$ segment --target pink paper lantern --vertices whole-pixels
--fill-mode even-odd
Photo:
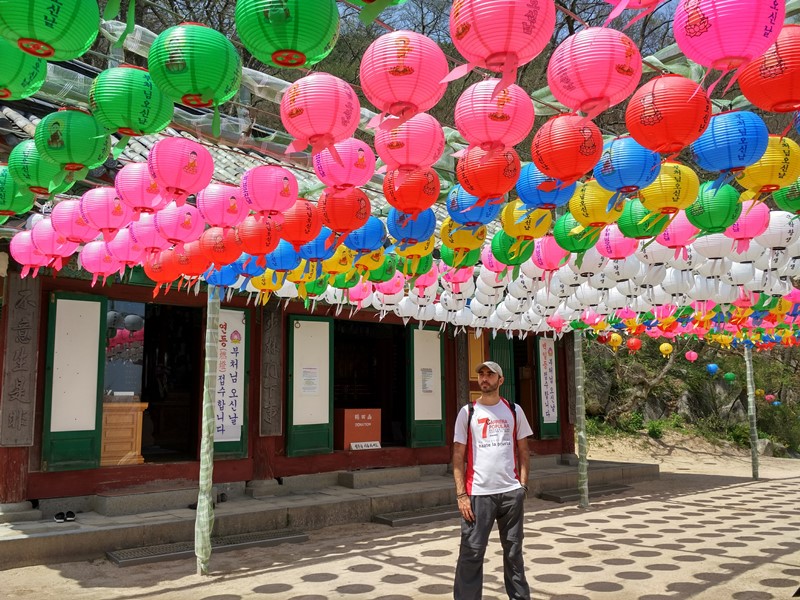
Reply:
[[[95,239],[99,235],[100,231],[91,226],[82,216],[80,210],[80,201],[71,199],[69,200],[64,200],[55,205],[50,216],[54,229],[68,240],[72,242],[76,242],[80,244],[88,242]]]
[[[367,98],[381,113],[371,125],[392,129],[421,112],[426,111],[435,106],[445,93],[447,85],[441,81],[448,75],[448,64],[444,53],[432,39],[413,31],[401,30],[384,34],[371,43],[362,57],[359,74],[362,89]],[[379,122],[386,114],[397,118]]]
[[[118,230],[128,225],[133,219],[133,210],[123,203],[113,187],[100,187],[87,191],[80,199],[80,214],[88,224],[102,233],[105,241],[112,241]]]
[[[78,243],[69,241],[63,236],[57,233],[53,227],[50,218],[44,218],[37,222],[31,231],[32,234],[31,239],[34,246],[38,252],[48,258],[48,262],[56,272],[61,269],[63,263],[63,259],[68,257],[75,252],[78,247]]]
[[[453,292],[457,294],[461,292],[461,285],[472,279],[474,271],[474,267],[452,268],[441,262],[441,278],[452,285]]]
[[[214,172],[214,162],[211,154],[205,147],[198,143],[183,137],[169,137],[160,140],[150,149],[147,162],[150,174],[157,184],[163,197],[176,202],[179,205],[183,205],[189,195],[199,192],[210,183]]]
[[[675,250],[675,259],[682,255],[685,259],[688,255],[685,249],[691,242],[694,237],[699,231],[695,226],[691,224],[683,211],[681,210],[663,232],[656,237],[656,242],[668,248]]]
[[[292,172],[285,168],[272,165],[254,167],[243,174],[240,183],[244,199],[250,210],[254,211],[262,217],[271,219],[277,226],[283,222],[283,213],[294,205],[298,197],[298,183]]]
[[[86,244],[82,249],[79,255],[81,268],[93,274],[92,286],[93,288],[100,276],[104,281],[110,276],[124,268],[120,263],[110,252],[105,242],[101,241],[93,241]]]
[[[480,258],[482,266],[491,271],[498,274],[508,269],[508,266],[502,263],[494,257],[490,244],[486,244],[481,248]]]
[[[546,272],[550,272],[558,270],[566,261],[571,253],[559,246],[553,235],[549,234],[536,240],[534,250],[531,259],[534,265]]]
[[[44,267],[50,262],[50,258],[40,252],[33,244],[31,231],[22,231],[15,234],[10,241],[9,248],[12,257],[16,262],[22,266],[21,277],[26,277],[32,269],[34,279],[36,277],[40,268]]]
[[[125,267],[131,268],[142,263],[145,255],[145,248],[137,243],[133,238],[129,228],[124,228],[119,230],[113,240],[106,244],[110,253],[120,264],[120,273],[124,272]]]
[[[313,156],[313,167],[317,176],[326,186],[338,189],[364,186],[370,181],[375,172],[376,158],[372,148],[366,143],[355,138],[349,138],[334,145],[340,159],[338,162],[327,148]]]
[[[652,309],[653,314],[658,321],[663,321],[671,317],[676,311],[678,307],[674,304],[663,304],[665,305],[655,306]]]
[[[415,116],[403,124],[390,130],[378,129],[375,134],[375,150],[389,171],[398,171],[406,175],[418,169],[429,168],[438,161],[444,152],[445,140],[443,129],[436,119],[426,113],[422,113]]]
[[[134,211],[134,220],[138,220],[139,214],[156,212],[168,201],[161,197],[158,185],[150,174],[149,165],[145,162],[141,163],[130,163],[124,166],[117,174],[114,182],[115,188],[120,199]]]
[[[398,270],[389,281],[378,283],[374,286],[376,291],[386,295],[393,295],[398,293],[403,290],[406,281],[406,277],[402,272]]]
[[[373,292],[373,284],[369,281],[364,279],[351,288],[348,289],[348,298],[350,302],[355,304],[358,310],[362,309],[362,304]]]
[[[160,235],[155,226],[155,217],[151,214],[142,214],[139,220],[132,223],[128,227],[130,238],[134,244],[142,248],[144,253],[144,259],[147,260],[152,255],[168,248],[171,244],[165,238]]]
[[[632,256],[638,248],[639,244],[637,239],[625,237],[619,229],[616,223],[612,223],[604,228],[600,235],[595,247],[600,254],[612,260],[621,260]]]
[[[417,277],[414,286],[420,296],[423,294],[424,289],[438,282],[439,273],[437,269],[433,268],[427,272]]]
[[[154,223],[156,231],[171,244],[176,246],[178,253],[182,253],[184,244],[198,239],[203,232],[205,224],[199,211],[196,207],[186,204],[180,206],[175,202],[170,202],[167,206],[154,215]]]
[[[203,219],[211,226],[224,227],[234,227],[240,224],[248,214],[249,208],[243,196],[242,190],[236,185],[212,183],[196,194],[196,205]]]
[[[286,153],[303,151],[310,143],[314,154],[352,136],[358,126],[360,118],[360,102],[352,87],[344,81],[325,72],[314,72],[291,84],[282,97],[280,105],[280,116],[286,131],[297,139],[287,148]]]
[[[687,361],[692,362],[692,363],[696,361],[698,357],[698,353],[690,350],[685,353],[685,357]]]
[[[637,47],[629,37],[617,30],[599,27],[587,27],[565,39],[554,51],[548,64],[547,77],[551,91],[557,100],[574,111],[583,111],[591,119],[610,107],[620,103],[631,95],[640,81],[642,70],[642,57]]]
[[[734,240],[734,246],[738,254],[745,252],[749,249],[751,240],[756,237],[764,233],[768,228],[770,221],[770,211],[768,206],[763,202],[752,200],[742,202],[742,208],[740,217],[730,226],[724,232],[725,236]]]
[[[555,3],[551,0],[454,0],[450,13],[450,25],[451,40],[463,57],[467,60],[467,64],[455,68],[447,77],[448,81],[462,77],[476,67],[482,67],[503,74],[494,91],[498,93],[515,81],[518,67],[529,62],[539,55],[550,41],[555,27]]]
[[[490,79],[473,84],[462,93],[455,106],[455,126],[469,144],[479,146],[484,150],[498,150],[508,146],[513,146],[524,140],[531,131],[534,120],[534,108],[530,96],[518,85],[512,84],[495,96],[494,91],[498,81]]]
[[[786,10],[786,2],[771,0],[753,0],[747,3],[746,15],[742,15],[742,3],[738,0],[680,0],[674,14],[673,27],[675,39],[680,49],[687,58],[703,66],[725,72],[737,69],[762,55],[776,40],[782,29]]]

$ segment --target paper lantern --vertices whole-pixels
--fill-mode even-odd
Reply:
[[[327,226],[338,236],[346,235],[364,225],[367,221],[371,212],[371,205],[369,199],[360,188],[351,188],[341,191],[325,187],[317,203],[323,225]]]
[[[27,0],[23,2],[8,2],[4,4],[0,20],[0,35],[23,51],[36,57],[56,61],[65,61],[77,58],[86,52],[94,42],[98,34],[100,18],[99,7],[94,0],[74,0],[54,3],[50,0]]]
[[[784,24],[778,37],[765,53],[743,67],[740,72],[738,83],[743,94],[752,104],[764,110],[772,112],[790,112],[800,110],[800,26],[793,24]]]
[[[651,184],[659,174],[661,157],[656,153],[642,146],[630,136],[612,138],[604,144],[601,159],[595,166],[593,170],[594,177],[601,186],[608,190],[626,194],[634,192]]]
[[[691,146],[695,161],[702,169],[724,173],[735,173],[759,160],[766,151],[769,133],[763,120],[751,111],[732,111],[717,114],[712,117],[706,130]]]
[[[376,159],[371,147],[363,141],[353,138],[349,138],[333,145],[338,155],[337,161],[328,149],[323,150],[313,156],[313,167],[317,176],[326,186],[341,189],[354,186],[358,187],[366,185],[374,175]]]
[[[343,240],[343,244],[355,252],[358,261],[365,255],[381,250],[387,238],[386,228],[383,222],[378,217],[370,216],[365,224],[348,234]],[[371,265],[375,267],[378,265]]]
[[[258,257],[262,257],[276,248],[280,238],[280,228],[271,220],[260,219],[252,215],[245,218],[237,228],[234,236],[239,247],[238,251],[247,253]],[[235,251],[230,248],[231,255]],[[218,237],[218,232],[213,236]],[[258,262],[263,266],[263,261]]]
[[[31,240],[35,248],[42,254],[48,258],[48,263],[56,272],[62,268],[63,260],[73,254],[78,247],[78,243],[68,241],[66,238],[55,231],[49,218],[45,218],[40,220],[36,223],[31,231],[32,235]]]
[[[416,219],[411,219],[409,215],[391,207],[388,212],[386,220],[389,235],[397,241],[397,245],[401,250],[427,240],[433,235],[436,225],[436,216],[433,210],[429,209],[420,213]]]
[[[556,187],[550,191],[546,191],[540,188],[546,181],[553,185],[556,181],[547,176],[539,170],[535,163],[527,163],[521,167],[519,179],[516,184],[516,191],[520,199],[527,208],[551,210],[567,203],[573,195],[576,187],[575,183],[562,187]]]
[[[29,97],[37,92],[46,81],[47,69],[45,61],[25,53],[9,44],[1,44],[0,49],[0,64],[4,65],[2,74],[0,74],[0,100],[17,100]]]
[[[264,218],[272,219],[279,226],[283,220],[283,213],[293,206],[298,196],[298,183],[293,173],[285,168],[274,165],[263,165],[249,169],[241,176],[241,186],[243,197],[249,209]]]
[[[763,54],[778,37],[784,20],[786,7],[784,2],[775,2],[771,0],[756,0],[748,4],[747,18],[741,18],[741,4],[734,0],[681,0],[676,8],[673,23],[673,30],[676,42],[685,56],[696,63],[709,68],[726,72],[737,69]]]
[[[603,143],[600,131],[594,123],[574,114],[563,114],[550,118],[533,136],[531,153],[533,162],[542,173],[558,182],[560,187],[565,187],[577,181],[597,163],[601,156]],[[554,189],[555,185],[542,184],[541,187],[547,191]]]
[[[77,108],[67,107],[46,115],[37,125],[34,139],[38,152],[44,159],[57,164],[68,171],[79,171],[86,168],[95,168],[107,160],[111,147],[108,132],[89,112]]]
[[[740,215],[734,223],[724,231],[725,236],[734,240],[737,253],[740,254],[748,249],[750,245],[750,240],[764,233],[769,225],[770,215],[769,207],[763,203],[753,200],[741,202]]]
[[[656,242],[668,248],[675,250],[676,259],[681,253],[686,254],[685,248],[690,244],[693,238],[697,235],[699,231],[688,219],[684,212],[679,212],[662,233],[656,237]]]
[[[443,221],[440,229],[439,236],[442,242],[442,247],[450,249],[454,254],[454,262],[459,263],[464,256],[481,248],[486,238],[487,231],[485,225],[475,229],[461,226],[448,217]]]
[[[134,211],[133,219],[138,220],[141,213],[153,213],[167,203],[168,199],[160,197],[158,185],[151,175],[147,162],[141,163],[129,163],[120,169],[115,178],[114,185],[120,199]]]
[[[503,207],[502,202],[503,198],[494,199],[482,204],[478,202],[478,198],[465,191],[460,185],[455,185],[448,194],[447,203],[448,215],[457,223],[470,227],[478,227],[488,223],[498,216]]]
[[[719,369],[718,365],[714,363],[711,363],[706,365],[706,369],[709,374],[713,376],[717,373]]]
[[[673,346],[669,343],[665,342],[659,346],[659,350],[664,358],[669,358],[673,351]]]
[[[457,249],[449,247],[443,243],[440,249],[440,257],[442,262],[446,265],[453,268],[463,268],[476,265],[480,258],[480,248],[472,250],[466,253],[460,252]]]
[[[145,248],[134,241],[129,228],[122,228],[117,233],[112,240],[106,244],[110,253],[120,264],[120,273],[124,272],[125,267],[131,268],[141,263],[145,257]]]
[[[242,222],[248,213],[248,206],[244,199],[241,188],[230,184],[223,184],[211,183],[196,194],[196,204],[202,218],[211,226],[226,227],[234,227]]]
[[[329,259],[333,256],[336,250],[336,246],[330,241],[331,237],[336,235],[327,227],[322,226],[320,231],[314,239],[304,244],[300,249],[299,253],[302,258],[310,262],[317,262]]]
[[[32,209],[34,202],[34,197],[31,192],[20,186],[12,176],[10,170],[5,166],[0,166],[0,217],[12,216],[16,214],[24,214],[28,212]]]
[[[548,0],[455,0],[450,11],[450,38],[458,51],[467,60],[467,64],[455,68],[446,79],[451,80],[464,76],[477,66],[503,74],[494,93],[498,93],[515,81],[518,67],[528,63],[542,52],[551,39],[555,26],[555,4]]]
[[[281,240],[275,249],[266,255],[266,264],[267,268],[284,275],[290,271],[298,267],[302,259],[289,241]]]
[[[367,277],[369,281],[377,283],[376,290],[380,292],[389,294],[402,291],[405,281],[403,274],[397,271],[399,257],[394,254],[387,254],[383,262],[377,269],[370,271]]]
[[[697,352],[693,351],[690,350],[685,353],[685,359],[692,363],[697,360],[698,356]]]
[[[690,206],[697,196],[700,184],[697,174],[689,167],[680,163],[668,161],[661,165],[660,172],[652,184],[640,190],[639,198],[646,209],[652,212],[664,214],[674,214]]]
[[[582,232],[578,233],[572,233],[576,228],[580,228],[581,226],[570,213],[566,213],[555,220],[553,228],[553,235],[556,242],[560,247],[568,252],[575,253],[581,253],[585,252],[594,246],[596,238],[595,236],[586,235]]]
[[[521,201],[517,200],[506,204],[502,211],[500,221],[504,232],[513,237],[527,240],[539,238],[548,232],[552,223],[552,215],[549,210],[538,209],[534,210],[526,209]]]
[[[104,241],[94,241],[86,244],[80,251],[79,258],[81,268],[93,275],[91,286],[94,287],[98,279],[102,277],[104,282],[112,275],[116,273],[123,267],[119,262],[109,251]]]
[[[533,264],[537,266],[545,272],[557,270],[566,263],[569,253],[560,246],[552,235],[547,235],[536,240],[534,250],[531,256]]]
[[[166,137],[156,142],[149,151],[147,162],[150,174],[157,184],[163,197],[175,201],[179,206],[186,202],[188,195],[196,193],[206,187],[211,181],[214,170],[214,163],[211,154],[205,147],[198,143],[183,137]]]
[[[569,202],[569,211],[578,223],[587,228],[601,228],[616,221],[622,215],[623,203],[616,204],[609,202],[614,194],[601,187],[596,180],[591,179],[578,185],[576,192]]]
[[[95,239],[100,233],[98,229],[89,224],[87,220],[81,215],[80,201],[71,199],[67,200],[63,200],[54,206],[50,216],[53,227],[57,233],[66,238],[68,241],[83,244]]]
[[[517,266],[530,259],[534,252],[536,240],[529,240],[519,243],[517,239],[506,234],[501,229],[495,233],[492,239],[490,247],[493,255],[498,261],[505,265],[512,266]]]
[[[162,287],[167,294],[174,281],[180,277],[182,273],[182,266],[178,261],[178,253],[172,249],[168,249],[149,256],[143,264],[145,275],[156,284],[153,293],[154,298],[158,295]]]
[[[139,219],[131,223],[128,227],[130,238],[133,244],[142,248],[146,259],[150,259],[151,255],[156,254],[169,247],[169,242],[159,234],[155,227],[154,214],[145,213],[140,215]]]
[[[13,236],[9,244],[9,250],[12,257],[16,262],[22,266],[20,276],[24,279],[32,270],[34,278],[38,273],[39,269],[45,266],[50,262],[49,258],[37,250],[32,241],[32,231],[20,231]]]
[[[233,263],[238,259],[243,250],[243,246],[240,242],[241,228],[246,226],[247,219],[239,229],[238,236],[236,230],[219,227],[211,227],[203,231],[198,241],[201,253],[217,268]],[[249,254],[262,254],[258,245],[254,244],[248,249],[257,251]],[[259,262],[260,266],[264,266],[264,262]]]
[[[711,114],[711,103],[706,93],[698,83],[677,74],[665,74],[652,79],[640,87],[633,95],[628,102],[625,115],[626,126],[631,136],[643,146],[653,151],[674,154],[694,141],[707,129]]]
[[[196,23],[184,23],[168,28],[159,34],[150,47],[148,55],[148,64],[153,83],[173,101],[192,107],[214,107],[213,134],[219,136],[219,115],[218,106],[233,98],[239,90],[242,67],[242,60],[231,41],[223,34],[202,24]]]
[[[721,233],[735,222],[739,217],[743,209],[739,201],[739,193],[731,185],[724,185],[714,191],[711,183],[705,182],[700,186],[697,199],[686,209],[685,213],[690,223],[705,233]]]
[[[171,123],[174,108],[172,102],[154,83],[146,68],[130,65],[121,65],[103,71],[95,78],[89,92],[89,104],[93,115],[103,127],[124,136],[138,136],[159,133]]]
[[[625,9],[638,10],[643,10],[638,15],[626,23],[625,28],[626,29],[638,21],[644,18],[653,12],[659,4],[660,0],[604,0],[609,4],[615,7],[605,21],[603,26],[609,26],[612,21],[623,13]],[[637,338],[629,338],[630,341]]]
[[[159,234],[176,247],[180,254],[183,250],[183,244],[199,239],[205,228],[205,223],[198,209],[190,204],[179,205],[175,202],[171,202],[155,214],[154,219],[155,227]]]
[[[519,86],[512,84],[496,95],[493,93],[499,81],[491,79],[473,84],[462,93],[456,104],[454,116],[456,128],[470,145],[476,145],[485,150],[498,150],[515,145],[523,141],[530,132],[534,121],[534,108],[530,96]]]
[[[513,188],[518,179],[520,171],[520,160],[514,148],[507,148],[498,152],[486,151],[479,147],[473,146],[468,149],[456,166],[456,176],[463,189],[468,193],[478,197],[478,204],[484,204],[491,199],[500,197]]]
[[[639,351],[642,347],[642,343],[640,339],[633,337],[629,337],[626,342],[626,345],[630,353],[633,354]]]
[[[317,206],[305,199],[299,198],[291,208],[284,213],[284,221],[281,227],[281,238],[289,242],[296,251],[300,251],[301,246],[313,240],[320,233],[322,226],[321,218]]]
[[[756,242],[763,247],[775,250],[782,250],[787,248],[794,244],[800,236],[800,226],[797,224],[795,215],[791,213],[783,211],[770,211],[769,220],[769,224],[766,231],[755,238]]]
[[[619,218],[616,223],[621,233],[628,238],[640,239],[651,238],[656,236],[663,232],[669,222],[669,218],[667,215],[652,212],[645,208],[641,201],[635,198],[627,201]]]
[[[796,180],[795,182],[774,192],[772,197],[776,204],[781,210],[796,214],[800,214],[800,180]]]
[[[762,157],[736,175],[737,183],[746,189],[760,194],[773,192],[794,182],[800,175],[800,146],[789,138],[777,135],[769,135],[767,147]]]
[[[426,111],[435,106],[445,93],[447,85],[441,81],[448,75],[447,59],[437,43],[422,34],[407,30],[398,30],[382,35],[370,44],[361,60],[359,74],[362,90],[367,98],[381,113],[380,117],[391,115],[397,118],[385,120],[380,127],[391,129],[401,124],[420,112]]]
[[[302,0],[237,0],[234,14],[236,29],[242,43],[253,56],[263,63],[278,68],[291,68],[310,67],[328,56],[333,48],[339,35],[340,20],[336,0],[324,0],[310,5]]]
[[[378,129],[375,133],[375,150],[390,172],[396,170],[401,172],[397,182],[402,183],[408,174],[419,169],[432,167],[440,158],[444,152],[445,142],[443,129],[437,120],[426,113],[416,115],[406,122],[390,130]]]
[[[629,37],[619,31],[602,27],[585,27],[562,41],[550,57],[547,72],[548,85],[555,98],[573,111],[582,111],[591,119],[610,107],[620,103],[631,95],[640,81],[642,70],[642,59],[638,48]]]
[[[413,172],[400,184],[398,183],[399,171],[389,171],[384,178],[383,188],[386,201],[393,207],[402,212],[410,214],[414,218],[421,212],[433,206],[438,199],[441,189],[440,179],[436,171],[430,168],[425,168]]]
[[[598,240],[595,245],[595,247],[601,255],[613,260],[623,260],[633,255],[638,247],[638,243],[636,239],[625,237],[616,224],[611,224],[603,229]]]
[[[87,191],[80,199],[80,214],[84,221],[94,228],[102,233],[105,241],[109,241],[113,239],[118,230],[130,224],[133,218],[133,211],[121,201],[113,187],[97,187]]]
[[[289,134],[296,138],[287,149],[287,153],[303,151],[310,143],[314,154],[352,136],[358,126],[360,115],[360,105],[357,95],[348,83],[327,73],[321,72],[314,72],[290,84],[280,101],[280,111],[281,121]]]

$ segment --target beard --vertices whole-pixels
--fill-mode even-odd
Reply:
[[[484,382],[480,384],[480,388],[482,393],[492,393],[498,390],[500,386],[499,380],[497,383],[493,384],[489,382]]]

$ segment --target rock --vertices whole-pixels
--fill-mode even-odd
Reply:
[[[771,440],[767,439],[759,439],[757,442],[757,450],[759,455],[764,456],[773,456],[773,444]]]

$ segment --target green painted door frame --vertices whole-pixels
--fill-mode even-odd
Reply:
[[[498,363],[503,370],[504,378],[504,382],[501,386],[499,392],[501,396],[511,401],[515,401],[516,397],[516,379],[513,342],[502,334],[489,339],[489,359]]]

